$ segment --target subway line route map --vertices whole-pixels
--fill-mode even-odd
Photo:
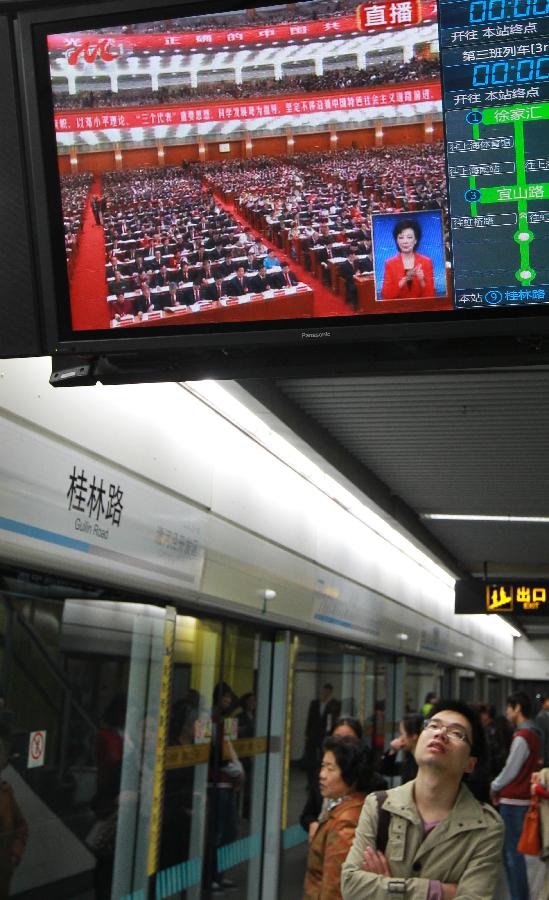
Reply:
[[[456,308],[532,305],[549,303],[549,33],[549,0],[484,0],[443,2],[441,6],[442,63],[448,164],[450,220],[454,263],[454,301]]]

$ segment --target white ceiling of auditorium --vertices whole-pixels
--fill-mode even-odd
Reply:
[[[410,52],[417,41],[437,41],[437,27],[433,25],[427,28],[406,30],[404,34],[395,32],[393,48],[388,43],[386,34],[340,38],[322,38],[312,41],[305,40],[247,48],[242,45],[236,50],[226,47],[221,50],[199,51],[144,51],[109,62],[70,64],[62,52],[51,63],[54,91],[66,91],[73,80],[76,91],[111,88],[111,79],[123,78],[125,88],[131,87],[130,78],[136,79],[135,84],[140,88],[151,86],[153,78],[159,78],[159,85],[168,84],[161,77],[171,74],[190,79],[192,74],[202,83],[216,80],[220,71],[241,75],[244,82],[251,78],[275,75],[275,68],[307,63],[312,68],[326,60],[330,60],[330,72],[338,58],[343,71],[349,57],[366,51],[367,62],[381,52],[389,56],[393,50],[400,55]],[[136,145],[161,140],[167,145],[192,141],[199,137],[241,138],[243,132],[282,133],[291,126],[294,132],[326,130],[331,125],[348,129],[364,127],[366,110],[348,110],[313,113],[295,116],[229,121],[220,126],[217,122],[171,126],[161,125],[145,129],[111,129],[104,131],[97,128],[86,132],[58,134],[59,145],[103,148],[115,143]],[[407,103],[399,108],[398,119],[409,122],[422,121],[425,114],[440,118],[439,104],[435,102]],[[396,115],[392,107],[380,107],[371,112],[370,117],[390,125]],[[193,102],[201,102],[198,95]]]

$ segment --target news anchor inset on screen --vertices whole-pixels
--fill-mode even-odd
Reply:
[[[377,299],[383,300],[396,300],[432,298],[446,294],[444,247],[441,213],[437,211],[378,215],[372,217]],[[429,252],[418,252],[425,249]]]

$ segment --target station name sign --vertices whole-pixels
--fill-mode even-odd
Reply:
[[[508,613],[517,615],[549,615],[549,582],[533,581],[484,581],[477,579],[461,579],[456,582],[455,591],[455,614],[501,614]]]

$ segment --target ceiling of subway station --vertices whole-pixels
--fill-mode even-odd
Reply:
[[[531,368],[354,377],[281,379],[271,382],[247,382],[241,385],[310,446],[440,556],[460,575],[549,579],[549,366]],[[446,515],[545,518],[546,522],[429,519],[432,514]],[[549,636],[549,620],[536,618],[527,627],[531,636]]]

